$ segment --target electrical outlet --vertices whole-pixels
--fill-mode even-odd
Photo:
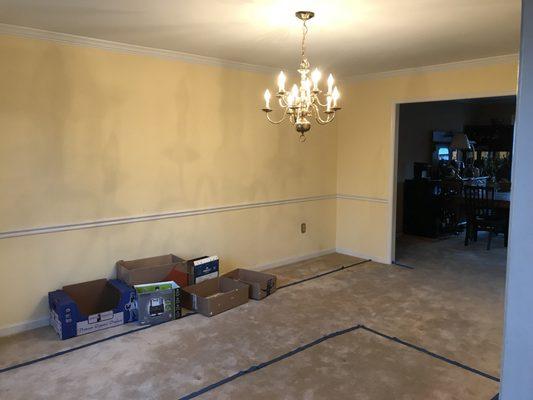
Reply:
[[[302,223],[301,226],[301,231],[302,235],[304,233],[306,233],[306,228],[307,230],[306,225],[306,223]]]

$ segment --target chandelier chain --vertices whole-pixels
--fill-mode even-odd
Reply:
[[[306,36],[308,31],[307,24],[306,26],[307,21],[305,20],[304,20],[302,29],[303,35],[302,34],[301,52],[302,60],[305,59],[305,44]]]

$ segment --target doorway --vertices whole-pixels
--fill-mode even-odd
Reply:
[[[446,196],[456,191],[457,197],[464,197],[464,187],[476,186],[487,187],[495,192],[497,197],[502,199],[501,206],[509,208],[514,117],[516,106],[516,95],[404,103],[395,105],[396,110],[394,131],[395,145],[393,189],[394,196],[391,208],[391,259],[397,263],[416,261],[417,255],[410,250],[423,246],[430,250],[438,249],[430,245],[438,243],[444,252],[449,244],[449,252],[471,250],[472,254],[486,243],[490,236],[492,253],[488,255],[478,252],[483,257],[494,259],[499,252],[502,256],[500,261],[505,266],[505,257],[504,242],[503,232],[468,231],[470,239],[466,248],[462,248],[468,227],[464,204],[464,200],[446,202]],[[430,252],[418,256],[426,259]],[[440,256],[438,251],[433,256]]]

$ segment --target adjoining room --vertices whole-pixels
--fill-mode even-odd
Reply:
[[[531,400],[533,360],[532,288],[533,150],[533,0],[370,0],[170,1],[0,0],[0,304],[0,399],[140,399],[177,400],[206,399]]]
[[[472,262],[480,264],[498,263],[501,271],[505,271],[508,236],[512,164],[513,135],[516,106],[516,96],[492,97],[403,104],[399,106],[396,220],[396,262],[409,264],[432,260],[438,263],[457,263],[467,269]]]

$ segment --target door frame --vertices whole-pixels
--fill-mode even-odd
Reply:
[[[396,233],[397,211],[397,171],[399,135],[400,111],[399,113],[400,105],[405,104],[422,103],[427,102],[478,99],[507,96],[517,96],[517,91],[508,91],[489,92],[470,94],[460,94],[445,96],[432,96],[417,98],[398,99],[393,101],[391,107],[391,155],[392,165],[390,166],[389,195],[389,205],[388,216],[389,232],[388,245],[389,263],[395,262],[396,248]]]

